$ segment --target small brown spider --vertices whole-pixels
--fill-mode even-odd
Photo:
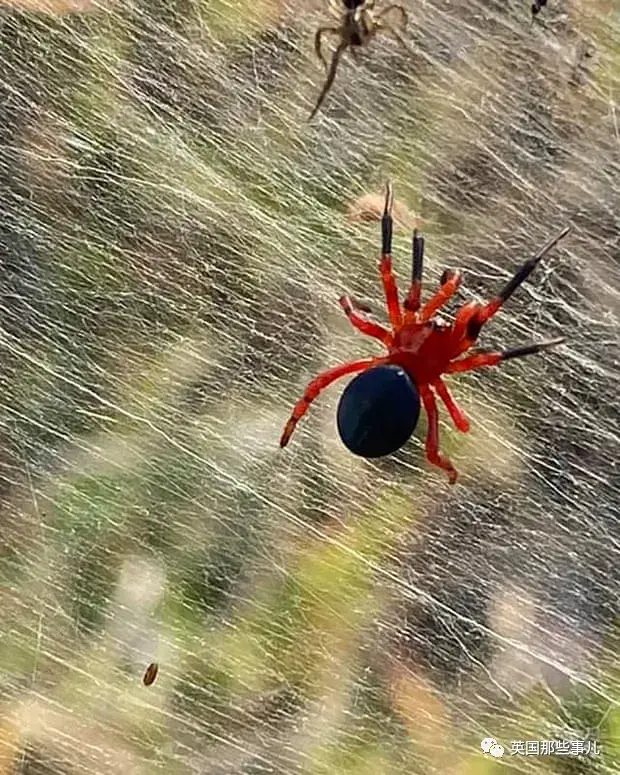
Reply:
[[[353,55],[357,57],[358,49],[368,44],[378,32],[388,32],[404,44],[404,42],[399,32],[390,24],[381,20],[390,13],[396,11],[401,15],[401,28],[405,29],[408,22],[408,16],[405,10],[401,5],[393,3],[387,6],[375,16],[372,12],[377,0],[341,0],[346,10],[342,15],[333,4],[331,9],[340,14],[340,23],[339,27],[323,26],[318,29],[315,35],[315,53],[328,71],[325,83],[308,121],[312,120],[320,108],[334,81],[340,58],[346,49],[350,48]],[[326,32],[338,37],[340,41],[334,53],[329,68],[323,55],[321,46],[322,37]]]

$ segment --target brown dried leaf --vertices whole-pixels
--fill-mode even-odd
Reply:
[[[352,223],[357,222],[373,222],[380,221],[383,214],[385,202],[385,195],[383,194],[367,194],[363,195],[349,204],[347,208],[347,220]],[[415,228],[419,228],[421,221],[416,215],[409,210],[403,202],[399,200],[394,200],[392,213],[395,224],[399,227],[411,231]]]

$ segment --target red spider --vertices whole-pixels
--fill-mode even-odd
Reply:
[[[458,474],[450,461],[439,453],[438,414],[435,393],[441,398],[456,428],[464,433],[470,429],[469,421],[454,400],[441,376],[495,365],[509,359],[534,354],[564,342],[563,337],[499,352],[476,351],[464,356],[476,342],[483,326],[502,306],[545,256],[571,229],[567,226],[531,259],[525,262],[496,297],[483,304],[472,301],[466,303],[457,311],[453,324],[447,324],[437,319],[436,314],[456,292],[461,284],[461,273],[457,270],[446,270],[440,281],[440,288],[425,304],[421,305],[424,241],[414,230],[412,281],[402,309],[399,302],[397,286],[392,270],[392,186],[388,183],[382,223],[382,254],[379,266],[392,330],[368,319],[363,313],[369,311],[345,296],[338,300],[354,327],[361,332],[382,342],[387,350],[388,355],[355,361],[323,371],[309,383],[302,398],[296,403],[280,440],[280,447],[286,446],[298,422],[323,389],[342,376],[387,364],[402,367],[418,391],[428,418],[426,456],[430,462],[448,472],[450,483],[455,483]]]

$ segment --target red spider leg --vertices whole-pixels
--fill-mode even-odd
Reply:
[[[423,270],[424,244],[424,239],[418,236],[417,228],[413,233],[412,248],[412,275],[411,284],[406,298],[404,302],[404,325],[411,324],[416,321],[416,314],[420,307],[422,284]]]
[[[298,422],[308,410],[311,404],[323,390],[336,380],[345,375],[364,370],[386,362],[387,357],[360,360],[352,362],[329,369],[319,374],[307,385],[302,398],[298,400],[286,425],[280,440],[280,447],[286,446]]]
[[[446,270],[443,274],[440,283],[440,288],[426,303],[422,308],[419,314],[419,321],[424,322],[428,321],[435,315],[437,311],[447,303],[457,291],[461,284],[462,280],[462,276],[458,270]]]
[[[498,311],[503,304],[529,275],[545,255],[571,230],[567,227],[543,247],[535,257],[524,264],[517,272],[496,298],[482,305],[472,301],[465,304],[457,313],[452,330],[453,340],[458,344],[454,353],[455,357],[463,353],[474,345],[484,323]]]
[[[513,358],[521,357],[538,353],[556,346],[564,342],[565,338],[558,338],[544,342],[535,343],[512,349],[499,352],[487,352],[475,353],[460,360],[452,361],[443,372],[448,374],[472,370],[488,366],[493,366],[503,361]]]
[[[454,424],[458,430],[464,433],[468,432],[470,428],[470,424],[468,419],[455,401],[450,393],[448,388],[440,377],[430,384],[442,400],[447,409]]]
[[[526,261],[510,280],[504,287],[497,297],[486,303],[477,314],[477,318],[481,325],[496,313],[522,283],[526,280],[545,255],[557,245],[570,231],[570,227],[567,226],[556,236],[549,241],[533,258]]]
[[[391,346],[393,342],[393,336],[386,328],[364,317],[360,312],[365,311],[357,302],[353,301],[347,296],[343,296],[338,300],[353,326],[362,333],[379,340],[387,347]]]
[[[380,262],[380,270],[390,322],[395,331],[400,329],[402,325],[402,317],[395,278],[392,269],[392,245],[393,223],[391,212],[393,199],[391,183],[387,183],[385,205],[382,221],[382,254]]]
[[[457,480],[458,474],[456,470],[447,458],[443,457],[439,452],[439,435],[438,412],[435,398],[429,386],[420,386],[419,391],[428,419],[428,426],[426,444],[426,455],[428,460],[433,464],[443,469],[448,472],[450,484],[454,484]]]

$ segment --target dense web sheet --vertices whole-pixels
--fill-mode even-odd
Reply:
[[[319,116],[305,123],[325,77],[311,50],[314,29],[331,18],[327,2],[294,0],[148,0],[131,4],[28,0],[0,10],[1,309],[0,774],[286,773],[490,775],[504,767],[523,773],[618,773],[620,768],[618,429],[620,137],[616,107],[620,86],[620,10],[614,1],[551,0],[532,24],[528,2],[404,1],[410,16],[406,46],[379,36],[355,61],[346,55]],[[495,294],[521,263],[568,223],[572,231],[485,329],[480,344],[500,348],[565,335],[558,350],[448,380],[473,425],[467,436],[454,431],[442,409],[441,443],[462,475],[454,487],[423,459],[424,420],[405,449],[389,459],[367,462],[345,452],[334,426],[341,381],[316,400],[285,450],[277,448],[282,426],[309,379],[325,367],[380,352],[376,343],[354,332],[336,301],[343,291],[366,302],[385,319],[378,270],[381,194],[387,177],[396,189],[394,264],[402,289],[410,275],[410,230],[417,225],[427,238],[425,294],[435,288],[446,266],[466,271],[458,303]],[[597,741],[602,754],[575,756],[510,752],[512,741]],[[492,737],[507,749],[501,761],[479,747]],[[142,678],[150,662],[160,667],[149,688]]]

